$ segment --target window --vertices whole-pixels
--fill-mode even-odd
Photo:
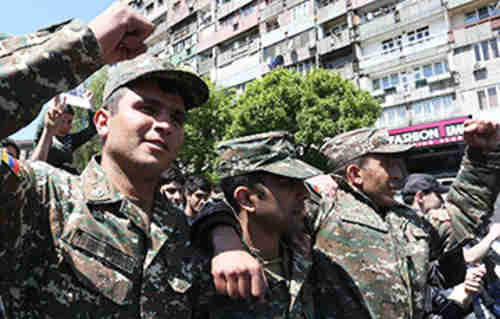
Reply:
[[[474,76],[474,77],[476,81],[481,80],[487,79],[487,69],[485,68],[483,69],[477,70],[473,72]]]
[[[486,18],[489,16],[489,11],[487,6],[483,7],[482,7],[478,9],[478,16],[479,20]]]
[[[476,11],[472,11],[465,14],[465,23],[468,24],[477,21],[477,16]]]
[[[391,86],[395,86],[399,84],[399,75],[397,74],[392,74],[391,77]]]
[[[150,15],[152,12],[154,8],[154,3],[149,4],[147,7],[146,5],[145,12],[146,10],[146,15]]]
[[[389,87],[390,87],[390,81],[388,75],[386,78],[385,76],[382,80],[383,88],[385,89]]]
[[[426,37],[429,37],[430,33],[429,32],[429,27],[426,27],[418,29],[416,31],[417,40],[420,40]]]
[[[266,22],[266,32],[270,32],[274,30],[279,29],[280,26],[278,21],[277,18],[274,19]]]
[[[482,89],[481,91],[477,91],[478,99],[479,106],[480,110],[484,110],[486,107],[486,95],[484,91]]]
[[[490,108],[493,108],[498,106],[498,101],[497,96],[496,87],[490,87],[492,88],[488,88],[487,93],[488,91],[488,99]]]
[[[490,46],[492,51],[493,57],[498,58],[500,56],[498,47],[497,40],[495,37],[494,39],[490,39]]]
[[[483,58],[485,61],[489,60],[489,54],[488,45],[488,41],[483,41],[481,42],[481,46],[483,57]]]
[[[435,74],[438,75],[444,72],[443,68],[443,64],[442,62],[438,62],[434,64],[434,66]]]
[[[380,79],[374,79],[373,81],[372,79],[372,83],[373,89],[374,91],[380,89]]]
[[[430,65],[425,65],[423,68],[423,73],[424,77],[429,77],[433,75],[433,73],[432,64],[428,64]]]

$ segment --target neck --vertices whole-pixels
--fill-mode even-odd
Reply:
[[[270,231],[260,225],[250,218],[246,212],[240,212],[240,224],[242,228],[243,236],[244,240],[250,247],[258,250],[262,258],[267,261],[280,257],[280,242],[281,234],[275,231]]]
[[[106,173],[112,185],[121,193],[143,209],[144,211],[150,213],[153,201],[154,193],[157,183],[157,179],[147,179],[144,175],[138,176],[127,174],[127,171],[130,172],[135,170],[127,170],[120,166],[120,165],[103,154],[101,162],[101,167]]]

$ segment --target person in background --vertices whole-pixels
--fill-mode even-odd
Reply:
[[[185,188],[185,205],[184,212],[187,217],[191,222],[199,213],[201,208],[205,203],[211,194],[212,190],[212,184],[205,178],[201,176],[189,176],[186,181]]]
[[[160,191],[163,196],[175,206],[184,211],[184,201],[185,203],[184,193],[185,179],[183,173],[176,167],[171,167],[165,171],[161,174]]]
[[[43,128],[36,138],[37,144],[30,158],[32,160],[44,161],[56,167],[64,169],[73,174],[78,174],[78,171],[73,166],[73,152],[93,138],[97,132],[93,119],[95,113],[92,109],[93,104],[93,94],[90,90],[86,90],[85,97],[90,101],[91,107],[87,114],[87,127],[78,132],[70,133],[73,125],[74,111],[72,107],[66,103],[65,99],[59,95],[54,98],[54,102],[47,110],[43,124]]]
[[[9,138],[5,138],[0,142],[0,146],[5,149],[8,154],[17,159],[21,158],[20,157],[20,149],[18,145],[17,145],[15,141]]]

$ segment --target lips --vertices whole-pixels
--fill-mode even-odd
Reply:
[[[161,140],[156,139],[154,140],[147,140],[148,143],[156,146],[163,149],[163,150],[168,151],[168,147],[166,143]]]

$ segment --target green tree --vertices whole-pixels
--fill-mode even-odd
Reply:
[[[209,100],[203,105],[188,112],[187,122],[185,125],[185,140],[183,148],[177,160],[177,164],[185,173],[192,174],[203,175],[214,181],[215,179],[213,171],[214,166],[214,161],[217,155],[215,152],[215,144],[222,140],[231,121],[230,115],[234,93],[232,90],[226,90],[205,79],[210,91]]]
[[[236,98],[232,123],[227,132],[225,138],[230,138],[274,130],[286,130],[295,135],[296,142],[304,147],[304,159],[316,166],[326,169],[324,159],[317,151],[325,139],[356,128],[372,126],[380,114],[381,110],[377,100],[370,96],[368,92],[358,89],[349,80],[341,78],[337,73],[321,69],[315,69],[307,75],[284,69],[278,69],[268,74],[259,80],[255,80],[247,86],[245,92]]]

